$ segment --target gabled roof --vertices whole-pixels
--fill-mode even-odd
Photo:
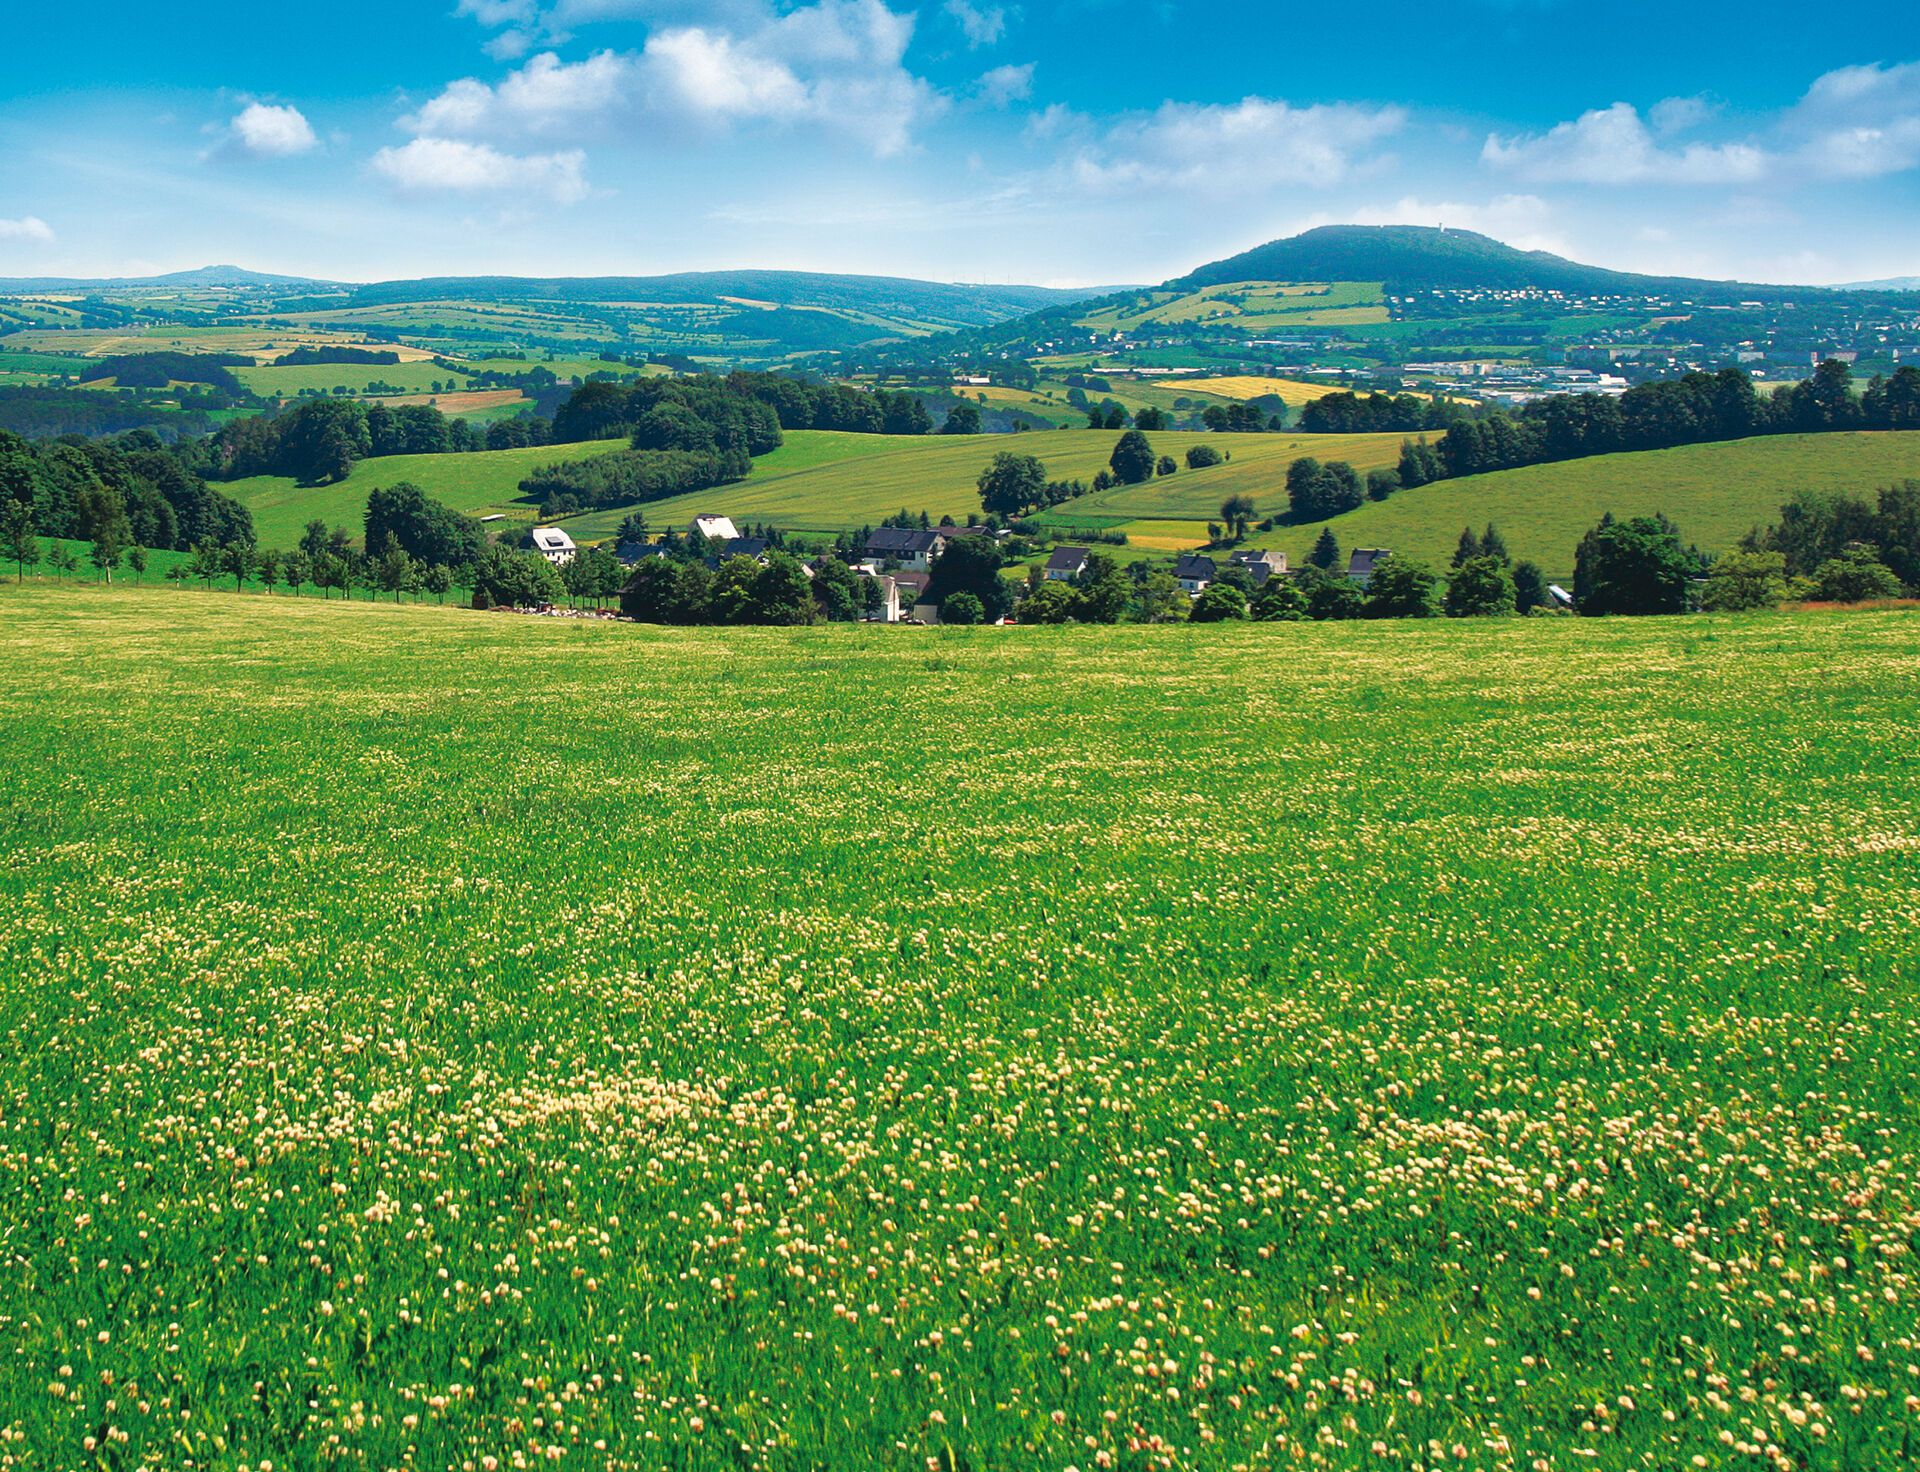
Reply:
[[[729,558],[743,556],[757,559],[766,554],[770,544],[766,538],[735,537],[728,542],[724,555]]]
[[[707,537],[730,541],[739,537],[740,533],[734,522],[727,516],[715,514],[701,514],[694,517],[691,526],[691,530]]]
[[[1351,553],[1347,576],[1351,577],[1371,575],[1377,563],[1390,555],[1388,549],[1356,549]]]
[[[1188,581],[1201,580],[1210,581],[1215,577],[1217,569],[1214,560],[1209,557],[1193,555],[1183,555],[1176,564],[1174,575],[1177,580]]]
[[[1277,569],[1284,569],[1288,563],[1285,554],[1268,549],[1243,549],[1234,551],[1230,556],[1233,563],[1245,566],[1265,565]]]
[[[930,550],[942,540],[937,532],[929,530],[882,528],[871,533],[866,544],[866,551],[886,555],[920,555]]]
[[[1091,554],[1089,548],[1079,547],[1058,547],[1052,554],[1046,566],[1048,571],[1058,571],[1072,573],[1077,573],[1085,567]]]

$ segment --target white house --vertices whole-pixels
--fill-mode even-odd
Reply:
[[[531,534],[533,549],[555,567],[563,567],[572,562],[577,554],[576,545],[566,531],[553,527],[535,527]]]
[[[1177,561],[1173,576],[1182,590],[1191,596],[1197,596],[1213,583],[1217,573],[1217,566],[1212,558],[1193,554],[1181,556]]]
[[[690,527],[691,532],[709,539],[732,542],[742,535],[730,518],[721,515],[704,514],[694,517]]]
[[[1079,547],[1060,547],[1053,552],[1045,568],[1045,580],[1053,582],[1070,582],[1084,572],[1090,559],[1090,549]]]
[[[1376,566],[1391,554],[1385,549],[1355,549],[1351,554],[1346,577],[1366,589],[1370,585]]]
[[[878,562],[890,561],[912,571],[925,572],[939,556],[945,542],[937,531],[890,528],[882,528],[871,533],[863,550],[865,556]]]

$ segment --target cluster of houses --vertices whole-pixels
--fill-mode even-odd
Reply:
[[[944,526],[926,529],[884,527],[869,534],[852,571],[877,583],[880,595],[872,619],[882,622],[939,622],[938,608],[924,601],[933,566],[950,542],[963,536],[1007,536],[983,526]],[[1180,556],[1172,573],[1181,590],[1196,599],[1231,569],[1240,571],[1256,592],[1274,578],[1291,576],[1286,554],[1266,549],[1239,549],[1220,557],[1197,553]],[[763,538],[743,536],[734,522],[724,515],[704,514],[694,518],[688,529],[716,547],[718,561],[742,556],[764,562],[771,545]],[[1095,550],[1089,547],[1061,546],[1053,551],[1043,569],[1045,581],[1070,583],[1085,574]],[[530,534],[531,549],[557,567],[567,566],[579,553],[569,533],[558,527],[535,527]],[[1376,565],[1389,554],[1385,549],[1355,549],[1349,556],[1346,577],[1363,588],[1370,584]],[[658,543],[627,542],[616,549],[620,561],[630,568],[649,558],[669,556],[668,548]]]

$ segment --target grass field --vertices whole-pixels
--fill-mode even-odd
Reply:
[[[1916,1005],[1920,618],[1912,614],[1205,629],[679,631],[176,592],[0,587],[0,749],[8,839],[0,876],[0,1300],[0,1455],[23,1467],[1113,1468],[1881,1469],[1911,1464],[1920,1294],[1920,1005]]]
[[[217,484],[217,488],[250,508],[260,546],[283,549],[294,546],[308,522],[317,517],[330,526],[344,526],[358,538],[363,525],[367,498],[372,490],[410,481],[450,508],[478,516],[499,512],[518,525],[531,526],[537,508],[520,500],[519,483],[535,469],[562,459],[586,458],[623,449],[627,442],[615,440],[581,445],[460,454],[381,457],[360,461],[346,480],[328,486],[304,487],[287,477],[258,477]]]
[[[452,382],[463,388],[469,380],[465,375],[452,372],[429,360],[387,365],[327,364],[298,366],[240,368],[233,372],[252,393],[267,397],[295,398],[303,392],[331,393],[335,388],[347,388],[358,394],[366,394],[373,385],[384,384],[411,392],[427,392],[433,384]]]
[[[1440,565],[1450,560],[1463,526],[1496,522],[1515,556],[1533,559],[1554,576],[1571,575],[1575,549],[1582,535],[1608,511],[1620,517],[1663,512],[1676,522],[1685,538],[1710,551],[1727,551],[1753,526],[1775,521],[1781,504],[1796,490],[1846,491],[1870,499],[1876,488],[1920,475],[1920,432],[1778,437],[1577,461],[1437,483],[1362,508],[1331,523],[1343,547],[1374,546],[1403,549]],[[1261,539],[1302,559],[1319,535],[1319,524],[1288,529]]]
[[[1340,391],[1337,387],[1290,380],[1250,376],[1234,376],[1181,380],[1175,386],[1188,393],[1199,393],[1230,400],[1247,400],[1269,396],[1278,396],[1291,407],[1299,407]]]
[[[1148,327],[1223,326],[1245,331],[1284,330],[1289,328],[1383,323],[1390,320],[1380,283],[1224,283],[1190,292],[1150,291],[1113,306],[1090,311],[1077,324],[1093,330],[1135,332]]]

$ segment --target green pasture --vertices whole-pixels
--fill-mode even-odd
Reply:
[[[1763,1465],[1836,1472],[1911,1464],[1920,1227],[1920,901],[1916,894],[1920,615],[1904,612],[1643,620],[1015,629],[666,630],[457,610],[46,582],[0,586],[0,818],[8,835],[0,877],[0,1456],[20,1467],[802,1469],[1721,1469]]]

